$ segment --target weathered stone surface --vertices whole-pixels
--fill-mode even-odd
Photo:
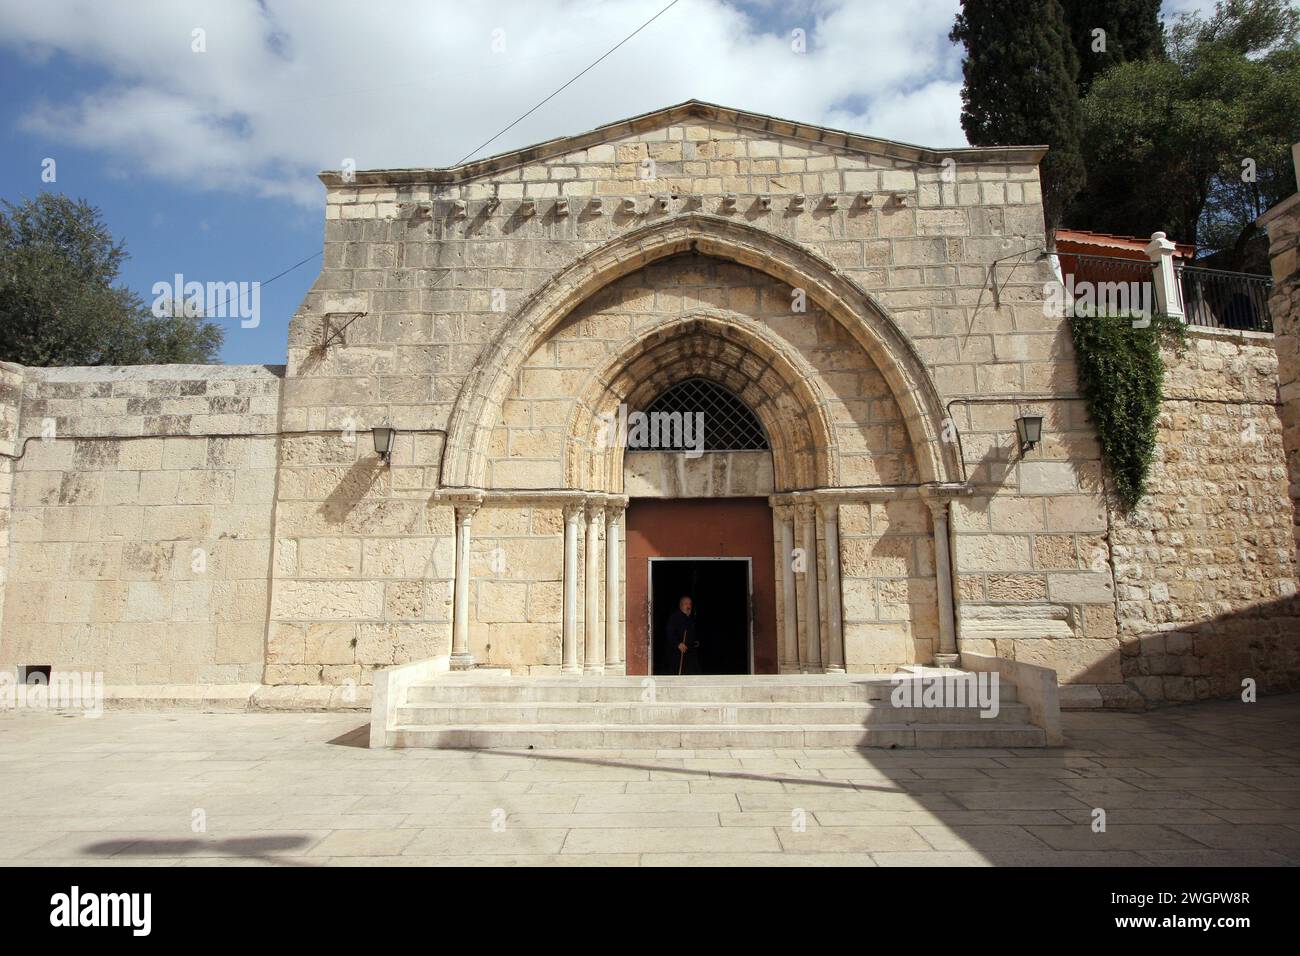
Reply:
[[[1067,681],[1095,686],[1104,707],[1232,693],[1245,676],[1272,690],[1297,685],[1295,528],[1284,468],[1300,447],[1292,216],[1273,237],[1283,272],[1275,295],[1283,409],[1276,414],[1277,368],[1266,336],[1194,333],[1186,354],[1171,355],[1150,496],[1129,516],[1108,507],[1096,435],[1083,406],[1064,320],[1043,303],[1051,269],[1031,256],[999,276],[997,302],[988,295],[990,268],[1042,243],[1039,175],[1029,158],[962,150],[956,183],[942,179],[935,154],[763,124],[700,106],[695,116],[637,120],[607,136],[450,172],[361,174],[350,183],[328,175],[323,269],[289,326],[288,366],[38,370],[0,364],[0,455],[0,490],[0,666],[40,663],[102,670],[124,684],[200,682],[320,685],[323,693],[369,682],[372,669],[448,653],[452,634],[458,509],[448,491],[486,491],[471,510],[465,629],[477,660],[544,674],[560,665],[564,552],[563,494],[743,497],[837,488],[845,659],[850,670],[872,671],[932,660],[941,634],[933,515],[917,486],[963,485],[949,511],[961,646],[1057,667]],[[687,377],[707,378],[734,392],[762,422],[771,450],[681,455],[613,450],[598,444],[600,415],[642,407]],[[1015,445],[1015,416],[1026,411],[1044,416],[1044,441],[1025,455]],[[398,429],[389,461],[376,457],[369,429],[387,420]],[[829,640],[825,540],[818,545],[823,640]],[[579,542],[577,593],[584,596],[586,543]],[[757,611],[784,620],[780,596]]]
[[[1158,449],[1148,483],[1148,495],[1130,515],[1110,514],[1110,552],[1115,574],[1117,631],[1127,650],[1122,660],[1125,681],[1148,701],[1185,700],[1239,693],[1244,677],[1274,689],[1297,686],[1300,676],[1295,639],[1300,633],[1300,605],[1295,598],[1296,559],[1279,419],[1270,387],[1251,384],[1271,380],[1276,359],[1268,339],[1213,330],[1193,332],[1185,354],[1166,353],[1166,401],[1158,422]]]

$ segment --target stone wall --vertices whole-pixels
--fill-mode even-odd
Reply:
[[[558,674],[561,661],[561,635],[564,509],[552,503],[539,503],[529,507],[486,505],[476,514],[472,564],[474,582],[471,590],[470,645],[477,660],[535,675]],[[585,586],[585,540],[579,535],[578,554],[579,594]],[[576,608],[579,634],[583,625],[585,610],[581,601]],[[603,587],[603,568],[595,587]]]
[[[953,406],[973,495],[953,502],[954,548],[962,648],[976,654],[994,654],[1055,669],[1063,681],[1085,680],[1113,654],[1114,620],[1114,581],[1108,559],[1106,511],[1100,450],[1083,401],[1077,395],[1071,344],[1063,340],[1054,384],[1066,397],[1052,401],[969,401]],[[1019,414],[1043,415],[1043,439],[1037,447],[1022,454],[1016,437],[1015,418]]]
[[[1020,404],[1023,411],[1045,415],[1043,445],[1022,457],[1007,441],[1009,409],[971,403],[960,420],[964,455],[976,489],[973,497],[953,504],[963,649],[1052,667],[1058,672],[1064,707],[1129,707],[1233,694],[1249,676],[1266,692],[1293,689],[1300,680],[1300,612],[1294,596],[1296,563],[1278,412],[1276,360],[1268,334],[1190,329],[1186,351],[1166,350],[1165,400],[1158,422],[1158,444],[1145,499],[1130,515],[1121,515],[1108,499],[1096,436],[1083,400]]]
[[[0,630],[4,625],[3,611],[6,582],[9,576],[9,547],[12,499],[12,478],[15,468],[15,457],[19,453],[20,443],[18,431],[24,368],[10,363],[0,363]]]
[[[1282,692],[1300,687],[1300,603],[1296,598],[1296,554],[1277,400],[1276,357],[1268,334],[1192,329],[1185,352],[1165,351],[1165,399],[1158,422],[1158,445],[1145,497],[1130,515],[1108,512],[1113,566],[1117,584],[1114,651],[1072,679],[1100,686],[1066,692],[1062,703],[1077,706],[1138,706],[1241,694],[1243,679],[1253,679],[1261,692]]]
[[[764,451],[708,452],[693,458],[672,451],[626,451],[624,458],[624,493],[630,497],[675,498],[700,497],[767,497],[775,491],[771,452]]]
[[[929,510],[922,500],[914,499],[841,505],[839,510],[845,661],[848,672],[893,672],[899,665],[931,663],[937,650],[938,626],[933,534]],[[819,570],[824,570],[825,562],[820,555]]]
[[[671,328],[671,343],[637,365],[637,382],[668,383],[685,374],[698,374],[730,386],[761,419],[781,414],[771,392],[761,389],[761,376],[733,360],[713,336],[700,334],[684,321],[699,313],[740,328],[752,325],[807,364],[810,383],[826,397],[830,449],[841,483],[848,485],[903,485],[917,482],[916,467],[902,415],[881,372],[853,342],[841,326],[814,303],[805,302],[796,310],[797,293],[790,286],[751,268],[698,255],[667,258],[614,282],[581,306],[524,361],[489,444],[487,477],[491,488],[558,488],[574,478],[565,469],[566,441],[582,437],[568,433],[578,403],[585,399],[585,385],[622,366],[623,356],[656,329]]]
[[[940,154],[921,161],[797,138],[791,134],[699,119],[630,130],[612,140],[464,177],[360,174],[352,184],[327,175],[325,260],[321,274],[291,326],[285,415],[288,427],[334,427],[347,417],[366,425],[387,415],[401,428],[445,427],[467,376],[532,293],[580,257],[628,233],[693,212],[726,219],[810,250],[872,293],[910,338],[944,397],[1054,387],[1061,320],[1043,316],[1043,284],[1051,273],[1035,256],[1042,243],[1041,195],[1036,165],[992,152],[956,151],[946,167]],[[987,287],[991,260],[1008,256],[998,276],[999,302],[993,304]],[[329,347],[325,331],[359,315]],[[805,207],[790,208],[797,193]],[[780,305],[790,318],[789,295]]]
[[[207,368],[0,370],[0,452],[14,447],[15,394],[21,383],[18,438],[55,426],[50,441],[32,441],[13,466],[0,663],[103,668],[110,683],[219,682],[367,685],[375,668],[447,654],[452,640],[458,505],[469,519],[466,638],[477,661],[548,674],[560,663],[565,509],[587,499],[617,507],[628,467],[640,493],[739,487],[800,511],[796,547],[813,506],[839,505],[845,658],[852,671],[932,661],[944,634],[934,530],[949,511],[961,648],[1052,667],[1099,706],[1226,692],[1243,665],[1271,689],[1288,681],[1294,548],[1279,541],[1280,439],[1260,340],[1204,337],[1173,363],[1151,500],[1123,520],[1107,508],[1097,439],[1078,391],[1068,326],[1047,301],[1053,277],[1044,257],[1037,149],[929,151],[693,104],[456,169],[328,173],[323,268],[290,325],[287,370]],[[679,472],[593,450],[593,421],[614,402],[645,403],[686,373],[718,380],[752,406],[772,438],[771,467],[736,480],[732,458]],[[829,642],[825,512],[816,526],[821,641]],[[1022,413],[1045,417],[1043,443],[1021,455],[1013,422]],[[578,534],[575,625],[585,637],[586,584],[586,533]],[[369,429],[386,421],[399,430],[390,461],[375,456]],[[800,579],[798,615],[812,605]]]
[[[399,434],[389,464],[377,458],[370,433],[343,420],[335,431],[286,436],[281,443],[275,517],[275,547],[265,681],[269,684],[369,684],[373,669],[448,653],[454,542],[453,509],[432,501],[440,446],[432,434]]]
[[[642,356],[649,382],[704,354],[714,375],[737,369],[756,335],[772,346],[757,362],[788,356],[798,373],[766,389],[781,398],[768,415],[793,435],[817,424],[808,407],[787,400],[797,386],[818,397],[828,434],[814,436],[825,461],[805,468],[794,448],[773,452],[776,491],[831,485],[900,488],[897,519],[865,503],[843,534],[856,666],[869,667],[931,659],[937,623],[931,524],[913,487],[927,478],[917,463],[917,436],[876,358],[799,282],[782,280],[791,244],[872,294],[945,401],[1003,396],[1003,408],[974,413],[958,403],[955,415],[971,432],[972,452],[1011,441],[1015,394],[1040,396],[1049,404],[1073,389],[1072,356],[1062,349],[1063,320],[1044,311],[1041,194],[1032,151],[957,151],[950,155],[867,144],[706,110],[671,122],[635,121],[567,150],[539,149],[512,161],[485,161],[470,172],[412,171],[360,173],[350,183],[327,174],[325,266],[291,326],[284,412],[285,428],[363,429],[389,419],[415,447],[398,446],[388,483],[295,485],[292,503],[282,482],[276,537],[283,542],[304,535],[344,538],[364,532],[324,514],[327,497],[360,502],[385,535],[417,520],[418,487],[431,514],[444,498],[437,485],[487,487],[518,527],[501,539],[490,500],[474,517],[475,568],[488,541],[505,551],[505,571],[471,580],[470,643],[518,666],[529,654],[504,647],[505,622],[479,617],[500,612],[485,592],[533,609],[518,621],[521,645],[539,649],[533,664],[551,667],[559,622],[537,618],[562,573],[562,537],[534,502],[509,499],[512,489],[624,490],[565,456],[586,437],[573,431],[574,416],[593,399],[587,385],[601,365],[644,342],[654,327],[699,313],[744,332],[734,336],[711,326],[694,346],[664,336],[658,365]],[[557,324],[518,352],[500,346],[547,285],[623,238],[687,216],[728,223],[771,244],[767,257],[727,261],[688,245],[672,258],[656,258],[648,242],[631,246],[597,288],[564,290],[572,297],[536,321]],[[1000,563],[975,546],[966,550],[981,607],[1007,596],[1035,566]],[[481,428],[466,431],[477,448],[441,448],[457,401],[465,393],[489,401]],[[1025,490],[1043,513],[1061,481],[1071,449],[1053,444],[1053,468],[1026,468]],[[278,597],[289,563],[277,561],[271,644],[281,622],[305,629],[309,602],[286,608]],[[1097,595],[1068,593],[1076,580],[1096,590],[1085,564],[1053,579],[1054,597],[1083,606]],[[377,593],[353,601],[349,620],[371,620]],[[482,370],[509,376],[498,399]],[[310,679],[311,652],[287,680]],[[1054,523],[1070,535],[1088,528],[1063,516]],[[735,357],[718,355],[729,339],[742,343]],[[441,549],[453,548],[449,516]],[[1034,599],[1047,603],[1046,575]]]
[[[14,464],[8,570],[0,644],[0,666],[51,665],[58,669],[102,672],[108,685],[256,683],[262,678],[281,369],[264,367],[146,366],[133,368],[26,369],[22,377],[18,457]]]
[[[1278,358],[1280,415],[1283,427],[1283,441],[1289,469],[1290,495],[1295,506],[1296,541],[1300,545],[1300,192],[1272,209],[1258,221],[1267,228],[1270,242],[1270,262],[1274,285],[1269,305],[1274,327],[1274,344]]]

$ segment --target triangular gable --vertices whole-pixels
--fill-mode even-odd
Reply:
[[[318,177],[328,186],[404,184],[443,184],[460,183],[532,163],[542,162],[580,150],[684,123],[697,122],[727,126],[772,137],[788,138],[845,150],[911,162],[939,165],[947,158],[960,163],[1007,163],[1037,165],[1048,148],[1044,146],[962,147],[947,149],[933,149],[740,110],[694,100],[605,125],[582,134],[561,137],[452,167],[393,169],[356,171],[347,182],[339,171],[322,171]]]

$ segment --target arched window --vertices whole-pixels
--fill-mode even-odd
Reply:
[[[643,410],[647,429],[629,429],[628,445],[629,450],[673,447],[656,439],[665,432],[669,422],[685,422],[686,435],[696,434],[695,427],[702,426],[704,451],[731,451],[770,450],[769,442],[761,423],[743,401],[721,386],[702,378],[691,378],[678,383],[661,394]]]

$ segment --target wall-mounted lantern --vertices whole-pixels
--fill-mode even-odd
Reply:
[[[1020,447],[1020,451],[1022,455],[1031,450],[1041,441],[1043,417],[1039,415],[1022,415],[1014,419]]]
[[[387,421],[382,425],[372,427],[372,434],[375,452],[385,464],[390,464],[395,431]]]

